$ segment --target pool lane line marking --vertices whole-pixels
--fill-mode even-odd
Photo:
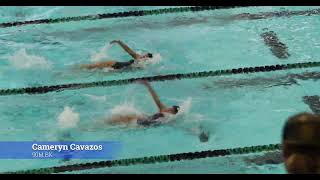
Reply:
[[[277,18],[282,17],[287,17],[289,18],[293,16],[300,16],[304,15],[307,16],[316,15],[320,15],[320,8],[316,9],[299,11],[287,11],[269,12],[262,12],[257,14],[243,13],[235,15],[233,15],[228,19],[235,20],[257,20],[270,18],[277,17]]]
[[[260,34],[261,37],[263,38],[265,45],[269,47],[273,55],[280,59],[286,59],[291,55],[288,53],[288,49],[287,45],[280,41],[277,35],[274,31],[268,31]]]
[[[259,166],[273,164],[273,165],[278,164],[282,164],[284,161],[283,155],[281,151],[276,151],[272,152],[268,152],[262,155],[258,155],[251,157],[246,157],[242,160],[245,162],[249,165],[254,164]]]
[[[318,95],[314,95],[312,96],[303,96],[303,102],[308,105],[310,109],[311,109],[313,113],[319,115],[320,113],[320,97]]]
[[[320,72],[314,71],[305,71],[307,72],[297,73],[290,73],[283,75],[272,77],[255,77],[251,78],[231,79],[224,79],[216,81],[217,80],[204,84],[203,84],[202,88],[206,90],[215,87],[222,87],[223,89],[232,88],[238,88],[252,86],[258,86],[260,85],[266,87],[264,88],[269,88],[279,86],[283,86],[300,85],[298,81],[299,80],[311,80],[316,81],[320,80]]]

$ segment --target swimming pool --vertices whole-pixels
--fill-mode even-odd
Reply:
[[[52,85],[70,83],[78,83],[180,73],[280,64],[314,61],[318,61],[320,45],[320,22],[317,16],[298,16],[260,19],[254,20],[233,20],[227,17],[242,13],[308,10],[318,7],[253,7],[197,12],[174,13],[164,15],[135,17],[51,24],[43,24],[0,29],[0,85],[1,89]],[[319,83],[317,76],[318,67],[306,69],[298,69],[270,72],[156,82],[151,83],[163,102],[169,105],[180,104],[183,108],[183,114],[172,122],[162,126],[151,128],[113,127],[100,125],[101,120],[116,112],[141,112],[151,114],[157,110],[145,88],[138,84],[132,84],[121,86],[88,88],[34,95],[1,96],[0,107],[1,122],[0,141],[49,141],[59,139],[66,121],[72,121],[77,125],[69,130],[74,141],[115,140],[124,143],[118,158],[127,158],[249,146],[280,143],[282,126],[288,116],[303,111],[312,111],[303,100],[304,96],[317,95]],[[244,155],[227,157],[222,157],[156,164],[106,168],[82,171],[76,171],[71,173],[286,173],[282,163],[264,163],[260,164],[249,163]],[[50,18],[125,11],[155,9],[168,7],[12,7],[0,9],[0,22],[20,21],[33,19]],[[72,65],[89,63],[100,59],[113,58],[125,61],[131,58],[117,46],[109,47],[108,42],[120,38],[136,51],[153,52],[156,56],[153,62],[144,69],[131,72],[115,73],[104,71],[72,71]],[[0,167],[1,172],[55,166],[65,164],[57,160],[1,160]],[[274,31],[280,40],[286,44],[290,57],[281,60],[272,53],[261,37],[264,31]],[[210,132],[209,142],[201,143],[195,133],[200,126]],[[87,162],[84,160],[74,160],[70,163]],[[253,159],[256,154],[247,155]],[[311,76],[305,73],[316,72]]]

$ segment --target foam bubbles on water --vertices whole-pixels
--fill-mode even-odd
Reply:
[[[80,118],[79,113],[75,112],[74,113],[74,109],[69,107],[70,106],[65,106],[63,112],[59,114],[58,119],[58,126],[62,129],[64,129],[73,128],[77,126],[77,122],[78,123]]]
[[[50,69],[52,65],[50,62],[43,57],[34,55],[31,55],[27,53],[25,48],[21,49],[9,58],[10,63],[15,67],[18,69]]]
[[[90,61],[93,62],[97,62],[102,60],[106,60],[104,59],[108,58],[108,54],[107,53],[111,46],[110,42],[109,44],[108,42],[106,45],[101,48],[98,52],[94,52],[91,56]]]

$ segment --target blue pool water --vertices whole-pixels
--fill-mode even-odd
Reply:
[[[319,61],[320,37],[320,22],[318,16],[297,16],[256,20],[226,20],[226,17],[241,13],[250,13],[313,9],[319,7],[254,7],[200,12],[125,18],[25,26],[0,29],[0,89],[98,81],[176,73],[183,73],[254,66],[313,61]],[[58,140],[62,132],[69,131],[74,141],[114,140],[122,142],[124,147],[117,158],[129,158],[146,156],[258,145],[280,143],[282,126],[288,116],[304,111],[311,111],[303,101],[302,96],[318,95],[319,81],[312,79],[298,79],[293,83],[285,83],[289,74],[298,74],[316,71],[320,68],[305,69],[274,72],[157,82],[151,83],[164,103],[170,105],[178,104],[183,106],[182,113],[172,122],[159,127],[145,128],[109,126],[102,122],[117,112],[153,114],[157,110],[145,88],[138,84],[122,86],[90,88],[37,95],[0,96],[0,141],[27,141],[31,140],[44,141]],[[126,167],[105,168],[73,173],[286,173],[283,164],[271,164],[259,165],[246,163],[244,155],[149,165],[141,165]],[[167,7],[129,7],[0,7],[0,22],[20,21],[44,18],[52,18],[114,12],[163,8]],[[143,52],[152,52],[156,56],[148,66],[141,70],[131,72],[113,73],[106,71],[82,71],[71,69],[75,65],[91,63],[97,60],[112,59],[125,61],[131,58],[117,46],[108,46],[109,41],[121,39],[134,49]],[[0,172],[53,166],[65,164],[57,160],[0,160]],[[280,40],[286,44],[291,55],[288,59],[279,59],[273,55],[260,36],[265,28],[276,33]],[[200,142],[196,132],[200,125],[210,132],[210,139],[207,143]],[[86,160],[74,160],[68,163],[86,162]]]

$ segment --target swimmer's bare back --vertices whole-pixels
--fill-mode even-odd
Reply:
[[[116,61],[105,61],[103,62],[97,62],[92,64],[88,64],[82,65],[79,67],[82,69],[90,69],[88,70],[95,69],[111,68],[116,64]]]
[[[116,116],[112,116],[108,121],[107,119],[107,124],[112,125],[127,124],[136,123],[136,122],[139,118],[143,118],[145,116],[141,115],[114,115]]]

